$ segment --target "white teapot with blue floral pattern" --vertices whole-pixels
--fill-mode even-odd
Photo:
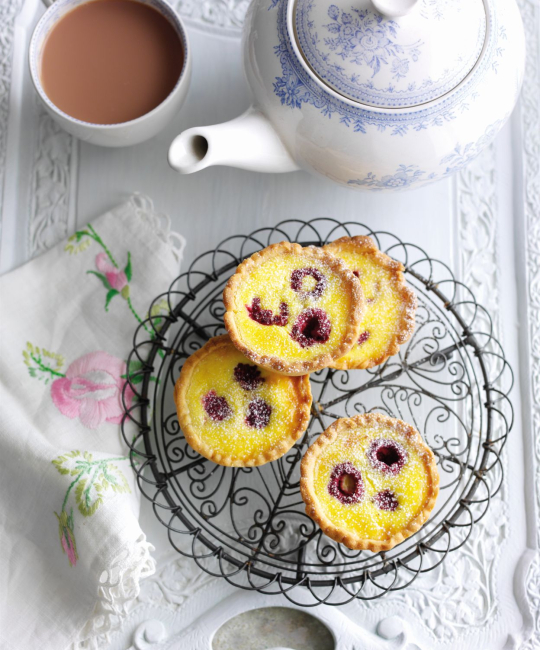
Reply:
[[[213,165],[226,165],[262,172],[287,172],[302,168],[352,188],[381,190],[417,187],[450,174],[468,163],[495,136],[515,106],[521,85],[524,66],[524,34],[516,0],[253,0],[244,27],[244,60],[248,80],[256,100],[245,114],[227,123],[186,130],[173,141],[168,155],[171,166],[182,173],[192,173]]]

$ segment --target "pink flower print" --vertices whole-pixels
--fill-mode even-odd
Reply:
[[[95,263],[98,271],[92,270],[87,271],[88,274],[95,275],[102,283],[107,291],[105,302],[105,311],[108,311],[109,304],[114,297],[119,295],[128,302],[130,309],[140,322],[140,320],[136,314],[130,300],[130,288],[129,283],[132,277],[131,256],[129,252],[126,266],[122,271],[112,257],[110,253],[102,252],[96,256]]]
[[[104,274],[111,288],[112,288],[119,292],[128,284],[128,279],[125,272],[115,267],[110,261],[106,253],[102,252],[97,255],[95,260],[96,268],[103,274]]]
[[[62,414],[71,419],[79,417],[82,424],[88,428],[94,429],[104,422],[121,423],[124,412],[122,401],[122,394],[126,380],[126,366],[125,362],[102,351],[97,351],[85,355],[76,360],[68,367],[64,377],[58,378],[52,383],[51,390],[52,400]],[[131,405],[134,394],[129,384],[125,391],[125,402],[128,409]]]

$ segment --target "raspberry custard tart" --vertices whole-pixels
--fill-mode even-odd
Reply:
[[[230,279],[224,291],[225,325],[235,346],[256,364],[289,375],[303,375],[326,367],[345,355],[357,343],[364,306],[363,294],[360,282],[341,260],[322,249],[283,242],[268,247],[245,260]]]
[[[186,440],[195,451],[218,464],[229,466],[257,466],[278,458],[287,452],[305,431],[309,421],[312,398],[308,376],[289,377],[261,368],[254,364],[235,348],[227,334],[212,339],[186,360],[175,386],[174,395],[179,421]]]
[[[439,477],[434,455],[414,428],[400,420],[376,412],[337,420],[327,429],[307,451],[301,463],[301,491],[308,515],[317,522],[325,534],[351,549],[377,552],[389,550],[421,528],[429,516],[435,504],[438,493]]]
[[[342,237],[325,246],[325,250],[342,259],[359,279],[364,293],[365,303],[365,310],[357,342],[349,352],[341,358],[333,362],[330,366],[340,369],[355,369],[368,368],[381,364],[399,351],[399,346],[409,340],[414,330],[417,302],[416,295],[405,283],[402,264],[381,252],[371,238],[366,236]]]

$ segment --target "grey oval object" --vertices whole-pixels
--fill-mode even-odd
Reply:
[[[219,628],[212,639],[212,650],[335,650],[335,645],[333,634],[319,619],[308,613],[293,608],[283,607],[265,607],[244,612],[230,619]]]

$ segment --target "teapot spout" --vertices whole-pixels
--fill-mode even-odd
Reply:
[[[251,107],[242,115],[228,122],[216,125],[188,129],[176,137],[170,147],[168,157],[170,166],[183,174],[190,174],[214,165],[224,165],[252,171],[271,173],[277,173],[294,171],[299,169],[271,124],[261,111]]]

